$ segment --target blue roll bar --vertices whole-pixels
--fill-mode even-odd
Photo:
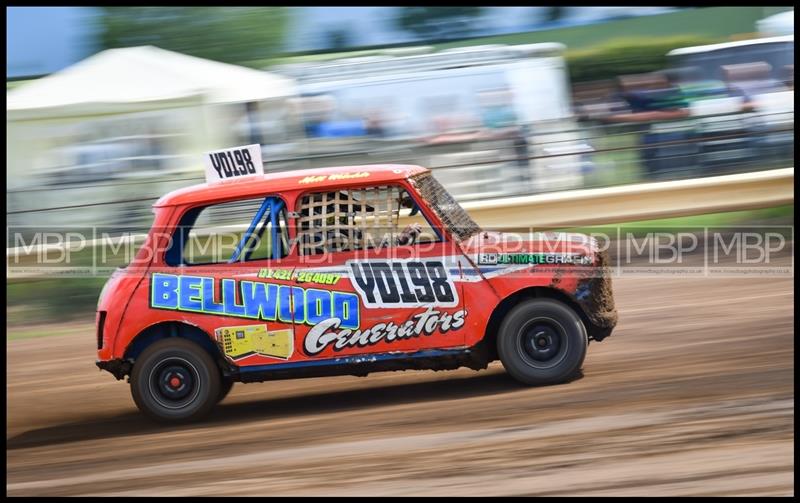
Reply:
[[[273,202],[271,197],[266,197],[255,216],[251,222],[247,230],[242,237],[228,262],[229,263],[234,263],[238,260],[244,247],[249,241],[256,226],[263,217],[266,212],[271,208]]]

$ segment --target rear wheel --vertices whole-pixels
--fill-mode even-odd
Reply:
[[[510,311],[501,324],[498,335],[498,353],[505,369],[515,379],[525,384],[532,385],[553,384],[566,381],[577,375],[585,358],[588,339],[585,327],[577,313],[565,304],[551,299],[532,299],[518,305]]]
[[[146,348],[135,362],[130,379],[132,396],[137,406],[145,415],[159,422],[186,422],[200,419],[208,414],[221,396],[221,377],[220,372],[209,354],[193,342],[184,339],[170,338],[158,341]]]

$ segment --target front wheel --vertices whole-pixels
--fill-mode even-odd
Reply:
[[[220,372],[209,354],[193,342],[184,339],[170,338],[158,341],[147,347],[137,359],[132,370],[130,381],[132,396],[138,408],[150,418],[160,422],[185,422],[199,419],[207,415],[218,401],[221,394],[221,379]]]
[[[567,381],[578,373],[584,360],[588,344],[586,329],[577,313],[565,304],[551,299],[532,299],[519,304],[508,313],[500,327],[497,341],[499,357],[506,371],[516,380],[529,385],[555,384]]]

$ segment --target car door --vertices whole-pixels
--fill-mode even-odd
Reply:
[[[404,225],[413,209],[402,205],[416,206],[414,199],[400,184],[338,190],[334,192],[308,192],[297,199],[297,237],[300,256],[294,275],[296,284],[305,290],[305,317],[295,325],[296,339],[307,356],[313,358],[328,358],[348,355],[418,351],[428,349],[462,347],[464,340],[463,327],[466,314],[460,292],[460,268],[449,250],[451,243],[437,235],[417,208],[416,219],[428,225],[430,239],[423,242],[398,244],[399,226],[402,215]]]
[[[154,303],[162,302],[169,307],[171,291],[176,293],[179,310],[192,313],[191,321],[212,336],[230,362],[241,367],[266,365],[298,359],[294,338],[294,319],[291,278],[294,266],[289,255],[285,203],[278,196],[266,196],[251,200],[226,202],[188,210],[176,234],[177,249],[174,245],[166,254],[176,266],[169,275],[153,275]]]

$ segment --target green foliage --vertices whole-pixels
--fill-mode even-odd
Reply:
[[[50,278],[40,279],[8,279],[7,284],[7,316],[9,325],[24,323],[40,323],[53,321],[90,318],[97,304],[98,297],[107,278]]]
[[[746,227],[757,225],[769,225],[780,226],[773,228],[775,232],[784,233],[794,224],[794,205],[785,205],[766,208],[697,215],[640,221],[626,222],[594,226],[552,229],[561,231],[588,234],[595,232],[606,232],[611,228],[619,227],[621,235],[630,233],[638,237],[654,232],[695,232],[704,227],[714,228],[735,227],[739,226]],[[785,237],[791,240],[791,235]]]
[[[654,41],[675,37],[690,44],[729,41],[734,34],[738,38],[754,31],[756,21],[768,15],[768,7],[724,7],[688,8],[674,12],[655,15],[635,17],[585,25],[562,27],[533,31],[459,40],[433,44],[436,51],[454,48],[488,44],[528,44],[548,42],[557,42],[565,44],[569,51],[599,49],[620,37],[635,38],[637,43],[649,44]],[[254,67],[297,62],[320,61],[343,57],[351,57],[372,55],[379,47],[370,47],[357,51],[323,54],[314,54],[287,56],[254,62]],[[542,15],[537,11],[535,23],[539,23]],[[398,27],[403,28],[399,21],[402,16],[398,16]],[[665,51],[657,56],[663,60]],[[462,9],[451,8],[458,11]]]
[[[484,11],[484,7],[403,7],[396,21],[399,28],[410,31],[424,38],[430,39],[447,38],[455,36],[468,36],[473,20],[480,17]]]
[[[286,9],[282,7],[107,7],[102,9],[100,39],[103,48],[111,48],[150,45],[186,54],[218,61],[233,63],[269,58],[280,52],[285,32],[287,17]]]
[[[722,39],[697,36],[677,36],[673,37],[616,39],[589,49],[567,51],[566,58],[570,74],[570,78],[573,83],[605,79],[613,79],[620,75],[643,73],[661,70],[665,68],[667,64],[666,54],[670,51],[677,48],[718,43]]]
[[[29,79],[25,80],[13,80],[7,81],[7,91],[9,91],[15,88],[33,81],[34,79]]]
[[[765,7],[725,7],[686,8],[675,12],[653,15],[635,17],[585,25],[551,28],[529,32],[491,36],[451,42],[435,45],[436,50],[473,45],[492,44],[523,44],[549,42],[559,42],[564,44],[570,49],[588,49],[621,37],[632,37],[644,39],[651,39],[655,37],[708,37],[722,40],[732,36],[755,32],[755,23],[765,16]]]

